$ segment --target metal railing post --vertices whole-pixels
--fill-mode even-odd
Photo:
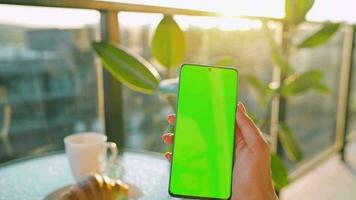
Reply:
[[[103,70],[102,76],[103,80],[103,85],[104,97],[103,101],[105,124],[105,132],[109,140],[116,143],[120,147],[124,147],[124,135],[123,124],[124,126],[123,112],[122,85],[104,69]],[[107,42],[118,44],[120,43],[119,31],[118,12],[110,10],[103,10],[105,11],[100,11],[101,15],[101,40]]]
[[[355,40],[355,26],[348,26],[347,29],[344,42],[343,62],[342,65],[340,83],[340,90],[338,109],[337,117],[336,136],[336,143],[340,150],[341,160],[345,162],[345,148],[347,141],[346,136],[348,129],[348,122],[349,112],[348,112],[350,105],[350,97],[352,77],[353,63],[354,46]]]

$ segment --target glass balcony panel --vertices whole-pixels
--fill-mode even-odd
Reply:
[[[89,131],[102,131],[103,127],[98,114],[97,73],[91,42],[98,38],[98,24],[100,20],[100,12],[88,10],[19,6],[0,5],[0,67],[0,162],[26,155],[61,149],[63,148],[63,137],[74,132]]]
[[[294,67],[298,73],[303,73],[312,70],[321,70],[324,74],[323,82],[331,91],[325,95],[315,90],[311,90],[286,99],[288,103],[286,111],[287,115],[287,122],[293,131],[301,146],[304,154],[304,160],[310,159],[330,147],[335,143],[335,134],[337,106],[339,91],[340,72],[342,63],[342,59],[344,32],[341,27],[340,30],[334,35],[330,41],[323,45],[313,48],[297,49],[292,57],[292,62]],[[319,25],[304,24],[299,31],[295,41],[299,41],[319,28]],[[291,168],[296,167],[295,163],[290,163]]]
[[[354,49],[353,56],[353,67],[352,74],[350,74],[352,81],[350,85],[350,101],[349,106],[350,106],[348,111],[349,113],[348,123],[348,127],[347,134],[354,136],[356,136],[356,77],[356,52]],[[355,46],[356,44],[354,43],[353,45]]]

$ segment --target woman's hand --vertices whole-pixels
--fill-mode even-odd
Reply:
[[[276,200],[278,199],[275,193],[272,182],[270,163],[270,154],[269,147],[258,128],[247,114],[245,108],[242,103],[238,103],[238,107],[236,115],[235,160],[233,172],[233,179],[232,200]],[[173,133],[163,133],[162,138],[163,142],[167,144],[172,144],[174,139]],[[167,118],[168,124],[175,125],[175,115],[170,115]],[[172,157],[172,152],[166,152],[165,157],[170,161]]]

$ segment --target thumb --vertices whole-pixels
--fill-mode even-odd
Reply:
[[[260,131],[250,117],[247,115],[246,110],[244,106],[241,102],[239,102],[237,107],[236,118],[236,123],[241,132],[241,134],[247,146],[251,148],[251,147],[255,147],[257,145],[266,144],[260,132]]]

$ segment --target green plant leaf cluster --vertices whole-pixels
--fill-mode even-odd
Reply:
[[[273,83],[264,83],[256,77],[251,75],[244,77],[254,89],[260,94],[259,99],[265,98],[264,102],[266,102],[275,95],[281,96],[282,98],[289,97],[289,98],[303,93],[311,89],[317,90],[322,93],[328,93],[329,89],[324,83],[323,85],[324,74],[322,70],[312,70],[302,73],[297,73],[290,62],[291,52],[300,48],[312,48],[324,44],[329,41],[339,28],[341,24],[332,23],[328,23],[315,32],[309,35],[298,44],[294,46],[288,46],[293,44],[291,40],[292,36],[298,28],[299,24],[305,21],[305,17],[314,4],[314,0],[285,0],[285,15],[284,24],[288,37],[283,39],[287,41],[287,45],[282,47],[276,43],[265,21],[262,21],[268,43],[271,49],[271,56],[274,63],[280,70],[282,79],[280,85]],[[281,120],[279,124],[278,138],[288,158],[297,163],[303,159],[303,152],[300,144],[295,134],[285,121]],[[272,167],[272,174],[274,183],[277,190],[278,190],[288,184],[288,174],[283,162],[277,155],[273,154],[271,157]]]

